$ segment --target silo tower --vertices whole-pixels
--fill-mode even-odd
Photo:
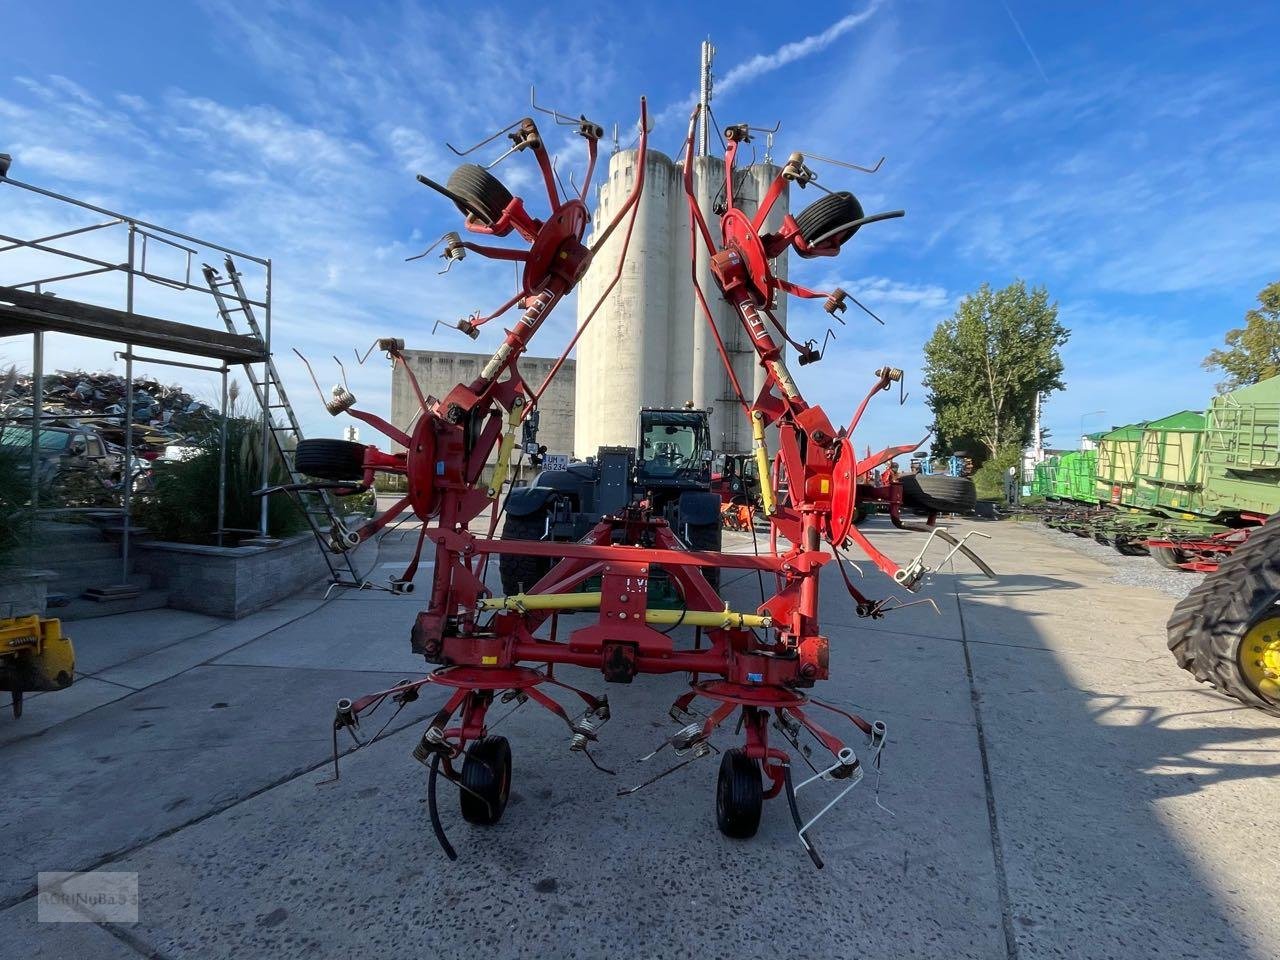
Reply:
[[[712,441],[718,452],[743,453],[751,451],[751,430],[738,404],[706,321],[694,297],[691,275],[689,217],[683,186],[683,164],[651,149],[646,160],[645,185],[621,278],[577,344],[574,454],[581,458],[592,456],[600,445],[635,445],[639,410],[642,406],[680,406],[690,401],[696,406],[711,410]],[[698,251],[698,279],[749,403],[763,385],[765,378],[736,315],[720,297],[703,249]],[[637,150],[619,150],[610,159],[607,181],[600,185],[594,223],[607,223],[632,190],[637,174]],[[578,291],[579,324],[613,278],[625,230],[619,229],[595,258]],[[694,183],[699,204],[714,232],[720,218],[712,212],[724,185],[723,159],[708,156],[694,157]],[[779,168],[768,162],[738,169],[734,191],[748,211],[765,193]],[[790,200],[785,192],[772,209],[767,229],[778,229]],[[786,303],[782,299],[775,310],[779,323],[786,323]],[[774,267],[779,276],[787,276],[785,253]]]

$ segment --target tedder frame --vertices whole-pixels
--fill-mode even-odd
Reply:
[[[750,837],[758,829],[763,799],[786,794],[800,840],[820,867],[810,828],[881,758],[886,727],[814,698],[806,691],[829,675],[829,644],[819,627],[819,579],[825,566],[836,564],[861,616],[880,617],[896,604],[863,596],[850,579],[839,551],[852,541],[903,588],[916,589],[929,573],[921,558],[936,537],[977,560],[965,545],[928,519],[926,548],[900,568],[852,526],[857,500],[882,500],[900,526],[901,488],[857,483],[875,467],[918,443],[857,460],[849,437],[872,396],[901,378],[901,371],[883,368],[846,429],[834,430],[820,408],[805,404],[761,318],[776,291],[843,304],[844,293],[816,294],[772,275],[767,260],[788,245],[803,255],[832,255],[861,223],[843,223],[832,236],[813,237],[788,216],[781,233],[760,236],[761,224],[786,182],[807,170],[797,155],[783,168],[753,220],[736,208],[732,191],[733,152],[748,128],[731,128],[726,166],[729,197],[718,245],[692,198],[692,164],[684,168],[695,228],[712,250],[716,278],[753,340],[769,383],[752,405],[737,392],[755,432],[772,546],[767,554],[748,555],[694,550],[642,499],[605,518],[577,543],[502,540],[494,537],[519,428],[621,276],[644,185],[649,123],[642,98],[634,187],[610,223],[598,227],[591,247],[582,242],[590,217],[586,202],[602,127],[538,107],[586,139],[586,173],[579,194],[563,198],[542,136],[534,120],[526,116],[460,156],[507,136],[511,145],[492,165],[514,153],[531,153],[540,171],[550,213],[538,219],[484,167],[464,162],[443,186],[421,175],[420,181],[454,201],[472,234],[521,237],[524,248],[478,244],[448,232],[442,239],[447,267],[470,253],[523,264],[521,287],[500,309],[456,323],[466,335],[518,305],[523,310],[478,377],[438,398],[425,396],[403,357],[403,340],[378,341],[393,363],[401,363],[422,410],[407,432],[357,407],[349,390],[337,386],[325,407],[360,419],[405,449],[398,454],[342,441],[302,441],[298,456],[325,485],[341,494],[370,488],[377,471],[407,476],[407,494],[380,516],[356,531],[335,527],[332,548],[349,550],[410,509],[423,523],[414,557],[392,590],[410,592],[424,546],[434,551],[429,598],[410,630],[412,648],[438,667],[427,676],[339,704],[334,723],[335,769],[339,730],[355,731],[361,716],[389,699],[403,707],[428,683],[448,691],[413,752],[428,768],[429,811],[437,838],[450,858],[457,856],[443,830],[435,798],[438,775],[458,785],[464,818],[487,825],[500,819],[510,794],[511,752],[507,739],[490,734],[490,711],[495,702],[538,703],[566,723],[570,748],[587,756],[610,712],[608,698],[568,685],[555,668],[573,666],[600,670],[607,681],[629,683],[640,673],[688,673],[690,685],[669,710],[679,729],[665,741],[682,760],[662,774],[720,750],[710,742],[713,732],[736,713],[745,744],[723,752],[716,792],[717,823],[727,836]],[[624,231],[616,272],[536,390],[521,377],[518,360],[553,308],[576,286],[597,252],[619,227]],[[703,575],[711,567],[772,574],[778,592],[754,610],[732,610]],[[559,561],[522,595],[495,596],[484,579],[492,555],[539,555]],[[793,747],[806,729],[832,757],[809,778],[793,782],[791,754],[769,743],[770,720]],[[796,793],[821,780],[837,782],[837,795],[808,820],[801,816]],[[867,739],[864,757],[816,720],[811,706],[851,723]],[[650,609],[647,582],[660,567],[682,600],[680,610]],[[775,465],[766,459],[764,427],[778,425],[781,448]],[[575,716],[548,694],[557,688],[583,701]],[[587,613],[585,624],[562,630],[560,614]],[[698,629],[692,647],[673,636],[678,625]],[[790,479],[785,503],[773,493],[781,474]],[[481,479],[494,449],[497,460],[489,480]],[[487,535],[471,529],[488,512]],[[711,701],[706,713],[693,708],[697,699]]]

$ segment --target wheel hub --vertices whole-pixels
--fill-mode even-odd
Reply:
[[[1275,702],[1280,702],[1280,616],[1273,616],[1260,621],[1251,627],[1240,644],[1237,655],[1241,671],[1250,687],[1263,698]]]

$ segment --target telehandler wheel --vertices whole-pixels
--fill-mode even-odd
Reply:
[[[722,834],[737,839],[746,839],[755,835],[759,827],[763,803],[763,786],[760,768],[756,761],[748,757],[743,748],[733,748],[724,753],[718,774],[716,796],[716,810],[717,824]]]
[[[721,552],[723,527],[718,524],[691,525],[687,528],[688,538],[688,546],[693,550],[716,552]],[[712,567],[700,568],[705,578],[712,587],[718,591],[721,580],[721,569]]]
[[[1168,645],[1182,668],[1239,701],[1280,718],[1280,515],[1276,515],[1254,533],[1245,544],[1227,557],[1219,567],[1177,604],[1168,623]]]
[[[366,449],[364,445],[350,441],[324,438],[299,440],[295,453],[295,466],[298,472],[316,478],[333,481],[347,481],[360,482],[363,475],[363,462]]]
[[[1149,554],[1162,566],[1173,570],[1186,571],[1180,564],[1189,560],[1186,552],[1175,548],[1161,547],[1152,547]]]
[[[470,823],[480,825],[494,825],[501,819],[509,798],[512,765],[509,741],[503,736],[488,736],[474,743],[467,752],[461,776],[460,804],[463,817]]]
[[[476,164],[467,163],[459,166],[450,177],[445,188],[456,197],[455,204],[464,215],[473,217],[487,226],[491,226],[499,220],[503,211],[512,200],[512,195],[501,182],[484,168]]]
[[[968,478],[912,474],[900,477],[904,505],[913,508],[944,513],[972,513],[976,508],[976,490],[972,481]]]
[[[844,225],[864,217],[864,210],[855,196],[847,191],[840,191],[820,198],[800,212],[795,218],[800,234],[807,245],[824,240],[840,245],[852,237],[858,227],[829,236],[830,232]]]
[[[503,591],[507,596],[528,591],[548,572],[556,561],[548,557],[513,554],[503,554],[499,560],[499,570]],[[506,515],[502,532],[502,539],[539,541],[546,535],[546,509],[521,517]]]

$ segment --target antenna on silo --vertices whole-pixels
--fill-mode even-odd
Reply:
[[[709,110],[713,93],[712,63],[715,49],[709,37],[702,42],[699,102],[700,106],[699,117],[698,156],[708,156],[710,143]]]

